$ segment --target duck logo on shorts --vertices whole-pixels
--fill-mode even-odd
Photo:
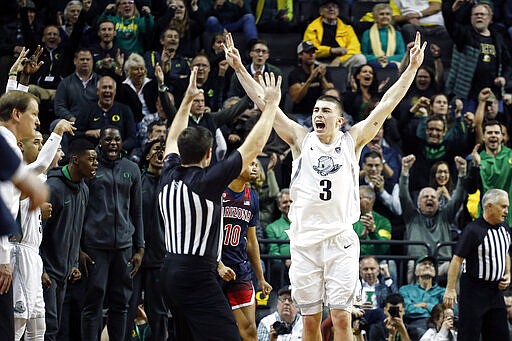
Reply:
[[[26,310],[24,303],[21,301],[17,301],[15,304],[14,308],[14,312],[19,313],[24,313]]]
[[[341,168],[341,165],[335,164],[334,165],[334,160],[329,156],[321,156],[318,160],[318,164],[317,166],[313,166],[313,169],[321,175],[324,176],[335,173],[336,172]]]

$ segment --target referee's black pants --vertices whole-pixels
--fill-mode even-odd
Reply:
[[[480,341],[480,333],[482,336],[482,341],[488,341],[509,340],[509,334],[507,318],[507,312],[502,293],[498,287],[498,282],[491,282],[469,277],[463,273],[460,282],[459,317],[458,336],[459,341]]]
[[[13,298],[13,289],[11,284],[7,293],[0,295],[0,339],[13,340],[15,335],[14,330],[14,321]]]
[[[162,289],[166,305],[171,308],[175,333],[175,340],[193,340],[202,341],[207,340],[211,341],[215,340],[224,341],[234,340],[239,341],[240,339],[238,328],[229,304],[222,291],[218,282],[217,263],[214,259],[204,257],[185,255],[175,255],[167,254],[162,270],[161,276],[163,288]]]

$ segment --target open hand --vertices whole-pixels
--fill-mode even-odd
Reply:
[[[279,75],[276,83],[275,75],[271,72],[270,74],[266,72],[263,77],[261,74],[259,77],[259,82],[263,89],[264,93],[264,101],[268,104],[270,103],[277,104],[280,102],[281,96],[281,85],[282,77]]]

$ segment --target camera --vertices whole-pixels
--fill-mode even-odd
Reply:
[[[399,317],[400,315],[400,307],[398,306],[390,306],[388,310],[390,316],[393,317]]]
[[[274,322],[272,326],[277,335],[280,335],[291,334],[292,330],[292,328],[291,326],[287,326],[284,322],[277,321],[275,322]]]

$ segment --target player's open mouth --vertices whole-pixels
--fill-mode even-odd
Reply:
[[[324,129],[325,127],[325,123],[321,122],[316,122],[315,125],[317,129]]]

